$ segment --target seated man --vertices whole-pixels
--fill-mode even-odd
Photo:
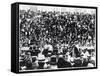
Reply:
[[[45,56],[40,52],[38,55],[38,59],[37,57],[38,61],[38,65],[39,65],[38,69],[43,69],[44,67],[45,61],[44,63],[45,59]]]
[[[22,54],[20,58],[19,56],[20,61],[19,59],[20,66],[20,70],[24,70],[26,68],[25,63],[25,56],[23,55]]]
[[[44,65],[44,69],[46,69],[50,68],[50,59],[48,58],[46,58],[44,62],[45,64]]]
[[[89,61],[85,58],[84,57],[82,64],[83,67],[86,67],[88,65]]]
[[[60,56],[58,59],[57,66],[59,68],[64,68],[71,67],[71,63],[67,61],[62,57],[64,56]]]
[[[32,67],[33,69],[37,69],[38,68],[38,64],[37,57],[36,56],[32,56]]]
[[[80,59],[76,59],[75,58],[73,67],[81,67],[82,65],[82,61]]]
[[[52,57],[51,55],[50,64],[52,65],[56,65],[57,64],[57,60],[55,55],[53,55]]]
[[[47,43],[44,47],[44,49],[42,53],[46,58],[50,52],[51,54],[53,52],[53,48],[52,45],[48,44]]]
[[[53,69],[57,69],[57,60],[56,55],[52,55],[50,59],[50,68]]]
[[[32,69],[32,60],[31,53],[29,51],[26,56],[25,61],[26,69],[28,70]]]

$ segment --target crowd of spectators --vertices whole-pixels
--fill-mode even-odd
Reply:
[[[19,59],[20,65],[20,70],[24,70],[41,69],[49,69],[59,68],[76,67],[94,67],[95,65],[95,25],[95,14],[91,14],[82,12],[69,12],[51,11],[44,11],[36,10],[38,11],[33,11],[29,9],[30,10],[20,10],[19,18],[20,32],[20,43],[19,41],[20,51]],[[28,48],[27,50],[23,49],[21,49],[25,47],[29,47]],[[92,48],[87,48],[89,47],[94,47]],[[84,47],[86,48],[81,48]]]

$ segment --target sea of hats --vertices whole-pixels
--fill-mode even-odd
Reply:
[[[20,39],[19,43],[20,49],[19,54],[20,52],[19,58],[20,66],[20,70],[26,70],[45,69],[55,69],[59,68],[76,67],[93,67],[96,65],[95,60],[95,20],[95,14],[84,13],[74,12],[69,12],[51,11],[39,11],[41,10],[33,11],[29,9],[27,10],[20,10],[19,18],[20,28]]]

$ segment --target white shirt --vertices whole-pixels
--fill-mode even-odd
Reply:
[[[38,60],[42,60],[46,58],[45,57],[42,53],[39,53],[38,56]]]

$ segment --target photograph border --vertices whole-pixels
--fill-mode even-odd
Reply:
[[[62,71],[73,70],[77,70],[92,69],[97,69],[98,67],[97,68],[98,64],[98,48],[97,50],[98,46],[98,40],[97,36],[98,38],[97,34],[98,36],[97,30],[98,32],[98,16],[97,18],[98,12],[98,7],[86,6],[82,6],[70,5],[66,5],[54,4],[50,4],[36,3],[29,3],[19,2],[15,2],[17,3],[13,3],[12,6],[13,9],[11,10],[13,14],[14,13],[16,13],[12,16],[15,16],[15,20],[14,17],[10,17],[13,18],[13,19],[12,18],[12,22],[13,20],[14,19],[14,21],[14,22],[11,23],[14,24],[15,21],[15,25],[16,26],[11,25],[14,26],[10,28],[15,29],[15,35],[16,33],[15,39],[17,41],[14,42],[15,44],[15,47],[14,48],[16,49],[11,51],[16,51],[15,50],[17,51],[14,53],[10,52],[12,53],[12,55],[11,57],[15,57],[11,59],[11,64],[12,62],[11,67],[12,68],[12,67],[15,68],[10,70],[13,72],[18,73],[28,73],[39,72],[43,72],[58,71]],[[40,69],[42,70],[38,70],[34,71],[36,70],[32,71],[34,70],[30,71],[25,70],[27,71],[19,71],[19,5],[33,5],[44,6],[48,6],[63,7],[68,7],[79,8],[83,8],[96,9],[96,29],[95,27],[96,35],[96,45],[95,43],[96,47],[96,66],[94,67],[90,67],[82,68],[84,67],[80,68],[82,67],[76,68],[71,68],[65,69],[67,68],[61,69],[48,69],[44,70]],[[12,64],[15,65],[13,64],[17,65],[15,66],[16,67],[12,66]],[[14,6],[15,8],[15,9],[13,8]],[[13,45],[10,47],[14,46],[14,45]],[[13,29],[12,31],[14,31]],[[13,10],[14,9],[14,12]],[[17,60],[14,60],[15,59]]]

